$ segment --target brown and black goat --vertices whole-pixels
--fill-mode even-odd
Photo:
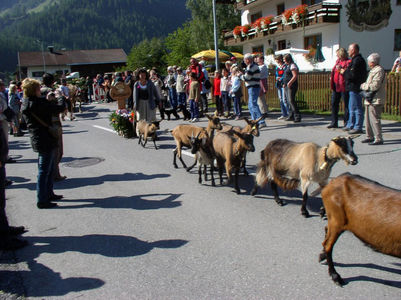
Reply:
[[[201,185],[202,181],[202,175],[201,177],[202,169],[202,165],[204,168],[204,180],[207,181],[207,166],[210,165],[211,182],[212,186],[215,186],[214,176],[213,172],[214,166],[214,158],[215,158],[212,140],[207,134],[200,138],[201,131],[196,137],[191,137],[191,143],[192,147],[190,152],[195,155],[196,160],[198,164],[198,174],[199,176],[198,181]]]
[[[253,135],[249,133],[244,133],[233,131],[227,132],[217,132],[213,139],[213,147],[219,170],[220,184],[223,185],[222,175],[224,166],[226,171],[227,177],[227,182],[224,183],[224,185],[229,183],[232,181],[232,177],[231,173],[233,168],[235,173],[234,182],[235,189],[238,195],[240,191],[238,184],[238,177],[245,151],[254,152],[255,148],[253,142]]]
[[[139,136],[138,144],[140,144],[144,147],[146,146],[147,140],[148,138],[152,138],[156,150],[158,149],[156,144],[157,134],[157,130],[160,129],[160,122],[162,121],[155,121],[148,123],[144,120],[141,120],[137,122],[136,127],[136,131],[138,138]]]
[[[343,137],[339,136],[332,139],[327,146],[321,147],[314,143],[298,143],[284,139],[277,139],[270,142],[261,153],[261,160],[258,165],[257,170],[255,184],[251,194],[255,195],[257,191],[258,187],[263,187],[266,183],[270,181],[275,200],[280,205],[284,205],[284,202],[279,198],[277,186],[287,190],[295,189],[301,185],[303,199],[302,203],[301,212],[303,216],[309,217],[309,213],[306,207],[308,196],[308,187],[313,182],[318,183],[320,188],[326,186],[333,166],[338,160],[342,159],[348,164],[355,165],[359,161],[353,150],[353,139],[358,136],[349,136]]]
[[[256,120],[249,120],[248,118],[244,117],[243,119],[246,123],[246,127],[242,128],[238,126],[233,126],[226,124],[223,125],[223,127],[222,132],[226,132],[232,130],[243,133],[249,133],[256,137],[259,137],[260,133],[259,128],[259,124],[258,122],[264,118],[262,117],[261,117]],[[247,152],[245,150],[243,158],[242,165],[243,172],[245,176],[248,176],[249,174],[246,168],[246,154]]]
[[[319,257],[319,261],[327,260],[329,274],[337,285],[343,285],[344,282],[340,275],[335,270],[332,258],[333,247],[341,233],[347,230],[350,231],[361,240],[379,252],[401,258],[401,191],[395,190],[384,186],[380,184],[357,175],[345,173],[332,180],[322,191],[322,197],[328,220],[328,225],[326,228],[326,235],[323,244],[323,251]]]
[[[177,155],[183,166],[185,168],[189,171],[196,165],[196,159],[192,166],[188,168],[182,158],[182,147],[184,146],[190,148],[192,147],[190,140],[192,136],[197,136],[200,132],[199,138],[203,138],[207,133],[207,136],[212,137],[215,129],[221,130],[222,126],[218,117],[206,115],[208,119],[208,125],[206,129],[204,128],[188,124],[184,124],[176,126],[171,132],[174,138],[176,145],[173,156],[173,164],[175,168],[179,168],[176,162]]]

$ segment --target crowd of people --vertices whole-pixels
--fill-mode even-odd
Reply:
[[[268,110],[266,98],[268,71],[264,61],[264,56],[255,56],[249,53],[244,56],[243,64],[237,63],[235,57],[226,62],[221,70],[216,71],[212,80],[209,76],[204,63],[192,58],[187,69],[175,66],[167,67],[167,76],[161,78],[156,69],[140,69],[134,72],[116,73],[111,77],[98,75],[93,79],[86,77],[84,93],[89,103],[93,101],[94,85],[104,89],[109,98],[111,88],[121,82],[130,86],[132,92],[126,102],[126,107],[135,110],[138,120],[155,121],[157,108],[162,119],[173,114],[177,120],[181,111],[184,119],[194,123],[209,111],[209,92],[214,96],[216,107],[214,113],[218,116],[238,120],[242,117],[241,102],[243,97],[242,80],[248,93],[248,107],[252,120],[258,120],[260,128],[264,128]],[[60,174],[59,166],[63,153],[63,136],[60,116],[71,106],[70,91],[65,80],[61,80],[61,86],[55,86],[55,77],[50,74],[44,74],[41,82],[27,77],[23,82],[12,81],[8,89],[0,79],[0,249],[11,250],[25,246],[26,242],[15,237],[25,231],[24,226],[12,227],[8,223],[5,211],[5,186],[12,183],[6,179],[5,164],[16,162],[8,156],[8,135],[22,136],[25,128],[29,129],[33,151],[38,152],[37,208],[42,209],[53,208],[58,205],[53,201],[64,197],[53,192],[53,182],[67,178]],[[341,99],[345,102],[344,125],[343,130],[351,134],[361,134],[365,119],[366,138],[361,141],[370,145],[383,145],[381,120],[385,99],[385,71],[380,65],[380,55],[374,52],[366,58],[370,70],[368,74],[366,63],[360,52],[358,44],[351,44],[347,50],[341,48],[337,50],[337,60],[331,72],[332,106],[331,124],[327,128],[338,128],[338,113]],[[279,120],[302,122],[296,98],[298,88],[299,70],[291,55],[275,55],[276,64],[275,84],[280,102],[281,114]],[[401,70],[401,51],[400,57],[395,61],[393,71]]]

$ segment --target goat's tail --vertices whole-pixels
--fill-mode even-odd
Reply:
[[[264,151],[265,150],[261,151],[261,161],[257,164],[256,178],[255,178],[257,186],[261,187],[265,186],[269,179],[268,176],[267,170],[268,166],[266,164],[264,152]]]

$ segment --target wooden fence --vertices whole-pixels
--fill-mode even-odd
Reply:
[[[296,96],[300,109],[304,109],[322,111],[331,111],[331,105],[330,73],[319,73],[299,73],[299,88]],[[393,115],[401,115],[401,76],[387,75],[386,78],[386,100],[384,112]],[[280,108],[274,76],[269,76],[268,81],[268,86],[267,101],[270,108]],[[340,111],[343,111],[343,101],[340,106]],[[244,94],[246,100],[248,96]],[[243,90],[246,94],[246,89]]]

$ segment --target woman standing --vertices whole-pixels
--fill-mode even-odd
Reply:
[[[151,122],[156,120],[156,111],[155,109],[159,102],[160,98],[157,90],[155,86],[151,80],[149,80],[149,75],[145,69],[140,69],[138,73],[138,81],[134,84],[133,97],[134,103],[134,107],[136,111],[137,116],[137,120],[146,120],[147,122]]]
[[[365,115],[366,139],[362,140],[362,143],[369,143],[369,145],[382,145],[383,143],[381,120],[381,115],[384,109],[385,97],[385,72],[382,66],[379,65],[380,61],[380,55],[376,53],[371,53],[367,59],[370,70],[366,82],[361,84],[361,91],[374,92],[374,96],[370,99],[366,97],[364,98],[365,110]]]
[[[215,96],[216,110],[215,115],[218,116],[223,116],[224,112],[223,103],[222,104],[220,85],[221,87],[221,78],[220,73],[217,69],[215,72],[215,76],[213,82],[213,95]]]
[[[349,102],[349,93],[345,89],[345,80],[344,76],[341,72],[342,69],[347,69],[351,61],[348,58],[347,50],[343,48],[339,48],[336,52],[337,58],[338,58],[332,70],[331,75],[331,87],[332,93],[331,106],[332,112],[331,117],[332,119],[330,125],[326,128],[338,128],[338,119],[339,105],[342,97],[344,101],[344,126],[346,126],[348,120],[349,114],[349,110],[348,106]]]
[[[18,86],[11,84],[9,88],[8,103],[9,106],[14,113],[14,114],[12,122],[13,135],[16,136],[23,136],[23,133],[20,132],[19,124],[20,114],[20,101],[17,94],[17,87]]]
[[[234,103],[234,107],[233,107],[235,118],[235,120],[239,120],[241,116],[241,104],[242,90],[240,76],[241,74],[238,68],[239,67],[234,66],[231,70],[231,85],[230,94],[233,99]]]
[[[286,54],[284,57],[284,62],[288,65],[284,72],[283,79],[283,86],[285,87],[285,91],[286,97],[291,107],[291,115],[285,120],[288,121],[301,122],[301,117],[296,101],[295,97],[298,89],[298,75],[299,71],[298,67],[293,60],[291,54]]]
[[[278,97],[280,102],[281,112],[282,115],[277,119],[280,120],[288,118],[290,110],[289,107],[285,93],[285,89],[283,86],[283,78],[286,66],[283,60],[283,55],[280,54],[275,56],[275,60],[277,64],[276,71],[276,86],[278,93]]]

